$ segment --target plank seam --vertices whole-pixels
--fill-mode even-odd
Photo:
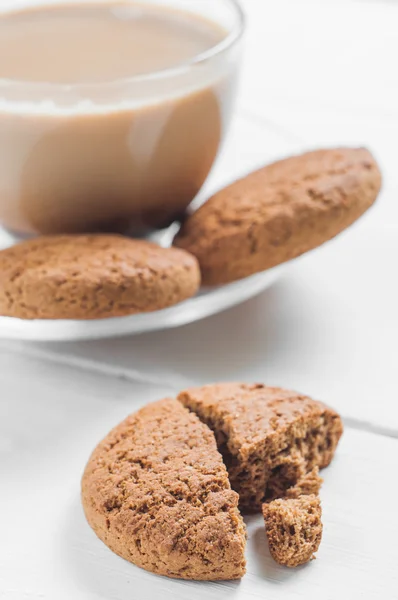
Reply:
[[[109,365],[101,361],[74,356],[70,354],[58,353],[54,353],[48,350],[30,346],[25,346],[16,348],[0,342],[0,349],[17,354],[21,354],[34,359],[38,359],[47,362],[81,370],[88,373],[93,373],[124,381],[141,384],[146,384],[161,388],[166,388],[176,394],[183,389],[197,385],[198,383],[175,373],[170,373],[170,377],[166,376],[158,376],[148,373],[120,366]],[[398,439],[398,430],[381,425],[374,424],[368,421],[353,417],[345,416],[341,414],[346,428],[391,438]]]

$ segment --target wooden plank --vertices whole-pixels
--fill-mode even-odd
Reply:
[[[109,429],[129,412],[145,402],[160,397],[170,391],[134,385],[130,383],[44,363],[9,353],[0,352],[0,381],[2,388],[0,404],[0,475],[1,479],[0,510],[2,517],[2,543],[0,547],[0,597],[10,600],[33,599],[56,600],[125,600],[129,598],[174,600],[219,599],[232,597],[237,600],[254,598],[311,599],[359,598],[392,600],[396,595],[398,584],[396,540],[398,535],[398,523],[396,517],[396,463],[398,440],[347,429],[333,465],[324,472],[325,483],[322,492],[325,532],[318,559],[304,568],[292,571],[277,566],[269,556],[261,516],[248,519],[248,573],[240,583],[210,583],[180,582],[151,575],[113,555],[95,536],[86,523],[80,506],[79,483],[82,470],[92,448]]]

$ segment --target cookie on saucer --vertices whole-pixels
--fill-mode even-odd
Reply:
[[[381,176],[377,163],[367,149],[338,148],[311,152],[276,162],[248,175],[217,193],[188,218],[174,240],[174,245],[195,255],[200,262],[203,285],[219,285],[243,278],[265,270],[295,258],[333,238],[359,218],[376,201],[381,185]]]
[[[134,240],[120,235],[71,235],[45,236],[23,242],[0,252],[0,315],[25,319],[97,319],[122,316],[155,311],[169,307],[195,295],[200,285],[200,273],[197,261],[193,256],[183,250],[172,248],[162,248],[146,241]]]

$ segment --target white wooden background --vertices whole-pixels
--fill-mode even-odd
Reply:
[[[0,598],[10,600],[175,600],[281,598],[285,600],[355,598],[392,600],[398,598],[398,518],[397,514],[398,430],[398,294],[397,273],[398,243],[398,1],[243,0],[250,19],[239,106],[228,143],[209,184],[209,189],[267,160],[309,147],[334,144],[366,144],[372,148],[383,166],[386,182],[378,205],[349,232],[323,248],[300,260],[281,282],[257,298],[214,318],[176,330],[120,340],[74,344],[0,344]],[[346,430],[334,463],[324,474],[323,500],[325,531],[317,561],[293,572],[279,567],[270,559],[260,516],[248,520],[248,573],[241,583],[205,584],[167,580],[146,573],[115,556],[98,541],[85,522],[79,500],[79,479],[92,446],[118,421],[147,402],[175,392],[185,385],[226,379],[260,381],[299,389],[331,404],[344,415]]]

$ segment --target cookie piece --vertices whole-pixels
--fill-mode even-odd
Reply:
[[[284,494],[284,498],[291,498],[293,499],[298,498],[303,495],[318,495],[322,484],[323,480],[319,475],[319,467],[315,467],[311,471],[307,473],[298,481],[296,485],[288,489]]]
[[[317,467],[324,468],[330,463],[343,430],[342,422],[338,414],[323,404],[298,393],[257,384],[233,384],[229,383],[190,389],[180,394],[177,398],[214,431],[218,446],[228,470],[232,488],[238,492],[240,507],[248,511],[259,511],[263,502],[284,496],[287,490],[297,484],[305,474]]]
[[[167,399],[149,405],[129,417],[112,431],[92,454],[82,479],[82,499],[87,520],[98,536],[109,548],[127,560],[151,572],[175,578],[205,580],[240,579],[245,572],[245,527],[238,510],[238,495],[231,490],[226,469],[217,448],[213,432],[175,399]]]
[[[321,541],[323,528],[321,519],[322,513],[319,497],[312,495],[301,497],[297,499],[278,499],[268,504],[263,505],[263,513],[270,552],[276,562],[287,567],[296,567],[304,564],[312,560],[319,547]]]
[[[231,282],[270,268],[297,257],[331,239],[358,219],[375,202],[381,186],[381,174],[373,156],[365,149],[340,148],[331,150],[319,150],[279,161],[252,173],[218,192],[186,220],[174,241],[174,245],[187,250],[198,258],[201,268],[203,285],[216,285]]]
[[[75,235],[45,236],[23,242],[0,252],[0,315],[27,319],[96,319],[128,315],[159,310],[173,305],[195,295],[200,285],[200,273],[196,259],[184,251],[176,249],[165,249],[146,241],[135,240],[120,236],[102,235]]]

